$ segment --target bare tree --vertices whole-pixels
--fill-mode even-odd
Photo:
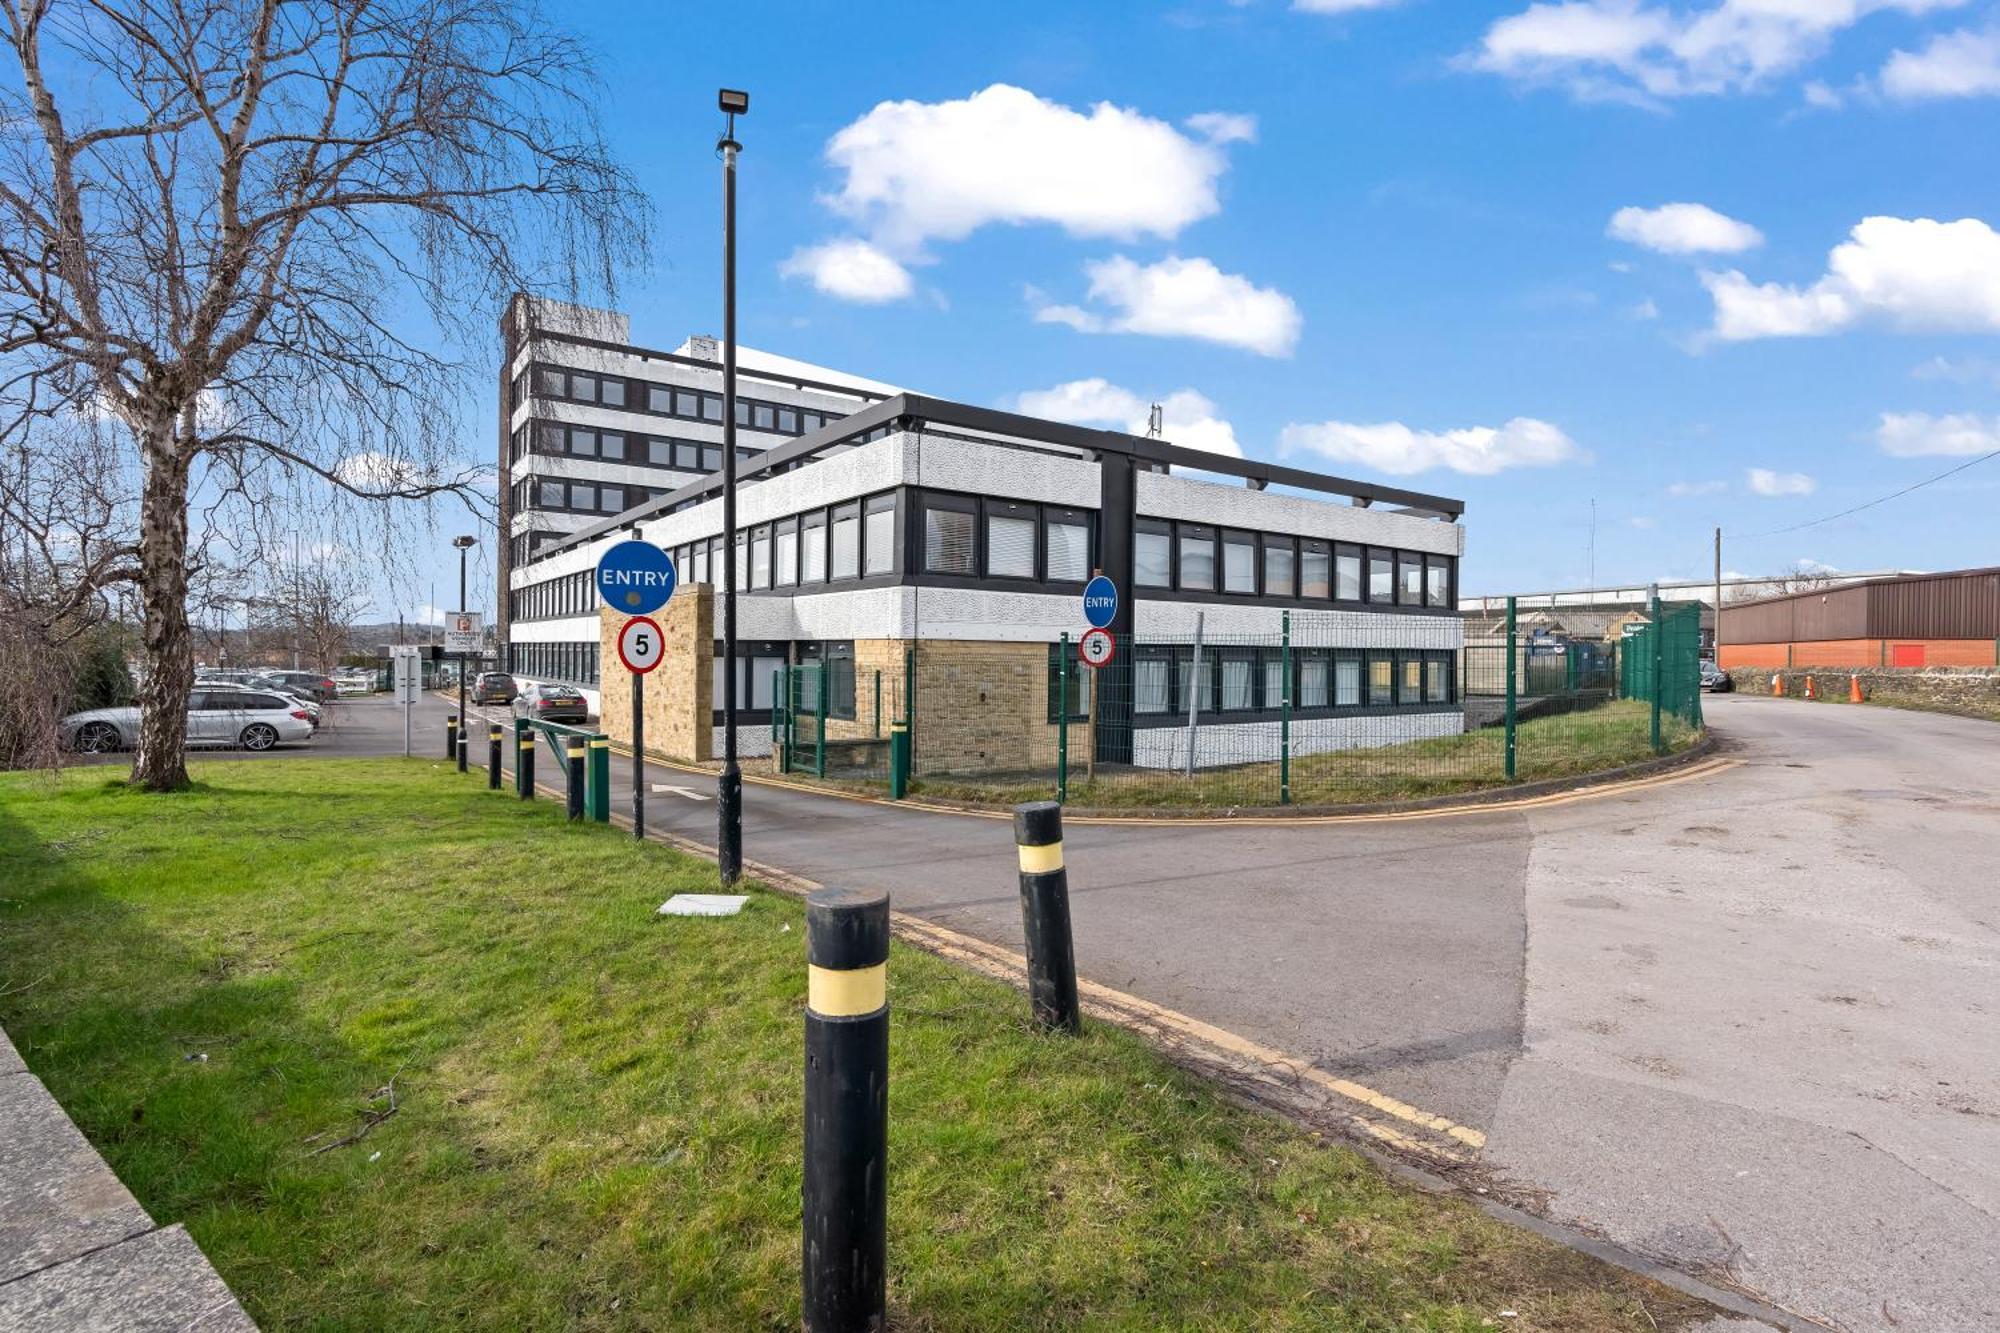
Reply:
[[[92,421],[118,452],[109,476],[129,488],[92,559],[65,566],[79,600],[124,580],[137,588],[146,669],[134,783],[157,790],[185,785],[184,702],[193,671],[187,596],[205,558],[200,523],[230,509],[251,513],[259,489],[297,492],[308,482],[353,500],[483,498],[477,474],[458,465],[458,407],[479,383],[438,346],[472,345],[509,291],[611,291],[617,268],[644,256],[644,200],[604,148],[592,108],[598,95],[587,54],[530,0],[0,0],[19,85],[0,94],[0,444],[46,463],[62,419]]]
[[[1842,586],[1846,582],[1836,570],[1800,560],[1780,573],[1755,583],[1734,586],[1725,597],[1725,601],[1737,602],[1816,591]]]

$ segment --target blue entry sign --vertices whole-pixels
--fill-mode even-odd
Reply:
[[[1118,592],[1112,580],[1101,574],[1092,578],[1087,584],[1083,593],[1083,605],[1086,619],[1091,626],[1101,629],[1108,628],[1116,616],[1118,605]]]
[[[677,573],[673,560],[665,551],[649,543],[637,540],[626,540],[611,547],[601,556],[596,569],[595,581],[599,595],[605,604],[626,615],[644,615],[657,610],[669,600],[676,587]]]

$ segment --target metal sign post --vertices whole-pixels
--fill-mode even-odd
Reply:
[[[636,840],[645,838],[644,802],[646,787],[644,771],[644,677],[658,666],[664,657],[664,635],[659,625],[649,617],[639,616],[628,621],[620,628],[617,638],[617,650],[621,661],[631,675],[632,740],[633,756],[632,794],[634,833]]]
[[[404,726],[404,758],[410,758],[411,751],[412,713],[421,692],[422,665],[416,646],[398,646],[392,650],[393,684],[395,700],[402,706]]]

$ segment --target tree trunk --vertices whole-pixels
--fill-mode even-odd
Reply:
[[[143,433],[147,466],[141,498],[140,535],[141,594],[146,674],[137,694],[141,713],[138,744],[131,773],[131,784],[150,791],[175,791],[190,786],[186,765],[187,704],[194,675],[191,632],[187,613],[188,470],[178,450],[171,417],[151,423]]]

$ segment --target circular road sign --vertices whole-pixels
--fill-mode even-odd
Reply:
[[[1093,628],[1085,633],[1079,642],[1079,655],[1083,663],[1093,668],[1103,668],[1112,661],[1115,651],[1115,639],[1107,629]]]
[[[647,616],[639,616],[626,621],[618,633],[617,648],[621,661],[630,672],[641,675],[649,673],[659,665],[665,655],[665,640],[660,626]]]
[[[676,587],[677,573],[673,560],[665,551],[649,543],[637,540],[625,540],[604,551],[596,567],[595,582],[599,595],[605,604],[616,611],[629,615],[647,615],[666,604]]]
[[[1116,586],[1110,578],[1100,574],[1095,576],[1087,583],[1083,593],[1083,604],[1086,620],[1092,626],[1099,629],[1108,629],[1116,615],[1118,607],[1118,594]]]

